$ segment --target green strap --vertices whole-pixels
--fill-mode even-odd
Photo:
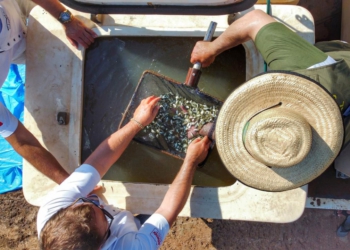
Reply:
[[[267,0],[267,4],[266,2],[267,6],[266,13],[271,16],[271,5],[270,0]],[[264,72],[267,72],[267,64],[264,60]]]
[[[269,15],[271,15],[271,5],[270,0],[267,0],[267,9],[266,13]]]
[[[247,131],[250,124],[250,121],[248,121],[245,125],[243,129],[242,135],[242,139],[244,146],[245,144],[245,140]]]

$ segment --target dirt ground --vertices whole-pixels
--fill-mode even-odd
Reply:
[[[198,218],[178,218],[169,233],[161,249],[164,250],[177,250],[181,249],[185,250],[242,249],[252,250],[257,249],[277,249],[300,250],[304,249],[327,250],[333,250],[337,249],[342,250],[350,249],[349,244],[350,236],[343,238],[338,238],[335,233],[338,226],[344,221],[344,216],[339,217],[335,215],[334,211],[328,210],[306,209],[304,213],[300,219],[293,223],[283,224],[277,224],[235,221],[206,219]],[[29,205],[25,200],[21,190],[5,194],[0,196],[1,211],[0,216],[0,249],[10,249],[27,250],[38,249],[38,245],[36,235],[36,214],[39,208]]]
[[[306,209],[300,219],[293,223],[283,224],[275,224],[237,221],[217,220],[198,218],[178,218],[169,233],[161,249],[238,249],[307,249],[327,250],[344,249],[350,249],[349,243],[350,237],[338,238],[334,232],[344,219],[344,215],[339,217],[332,210]],[[24,200],[22,190],[0,195],[0,249],[38,249],[36,230],[36,216],[38,208],[30,205]],[[340,13],[341,0],[328,0],[324,1],[314,0],[300,0],[299,5],[308,9],[313,15],[315,19],[316,35],[316,41],[339,39],[340,25]]]

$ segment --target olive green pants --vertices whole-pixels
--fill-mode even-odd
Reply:
[[[305,40],[281,23],[275,22],[267,25],[260,29],[255,39],[255,44],[262,55],[269,68],[272,70],[289,70],[291,71],[301,69],[306,69],[313,65],[323,62],[327,59],[327,54],[326,54]]]

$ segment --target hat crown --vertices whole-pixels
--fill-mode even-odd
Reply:
[[[264,111],[251,118],[247,125],[246,133],[244,137],[244,144],[247,150],[254,158],[267,166],[279,168],[285,168],[293,166],[299,163],[306,157],[310,150],[312,142],[312,131],[310,125],[304,117],[287,108],[278,107]]]

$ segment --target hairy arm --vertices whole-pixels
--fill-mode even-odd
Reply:
[[[269,23],[276,22],[276,20],[262,11],[260,10],[253,10],[237,20],[234,21],[218,38],[211,42],[207,42],[201,41],[197,42],[192,52],[191,57],[191,63],[201,62],[203,67],[209,66],[215,59],[215,57],[224,51],[248,41],[249,40],[255,41],[255,38],[260,29]]]
[[[58,162],[51,153],[47,151],[31,133],[19,122],[17,128],[13,134],[6,138],[6,139],[11,145],[17,153],[18,153],[42,173],[47,176],[54,181],[59,184],[65,180],[69,175]]]
[[[156,105],[160,98],[152,96],[143,100],[136,110],[134,114],[134,120],[125,125],[124,127],[114,133],[102,142],[92,154],[88,158],[84,163],[89,164],[96,168],[99,173],[101,177],[105,174],[114,162],[118,160],[121,155],[125,150],[131,141],[134,136],[141,130],[140,124],[146,126],[151,123],[157,114],[160,106]]]
[[[171,226],[176,219],[177,215],[181,212],[188,198],[193,177],[198,164],[202,162],[205,158],[208,152],[210,141],[207,136],[202,139],[198,138],[193,141],[190,145],[187,151],[186,157],[182,166],[170,187],[166,194],[162,203],[155,213],[163,215],[167,220],[170,226]]]
[[[82,22],[73,16],[71,21],[67,23],[63,24],[67,37],[71,44],[76,48],[78,48],[78,44],[81,44],[85,49],[94,42],[94,38],[98,35],[90,29],[85,26]],[[39,5],[47,11],[54,17],[58,20],[59,14],[67,9],[57,0],[34,0],[32,1]]]

